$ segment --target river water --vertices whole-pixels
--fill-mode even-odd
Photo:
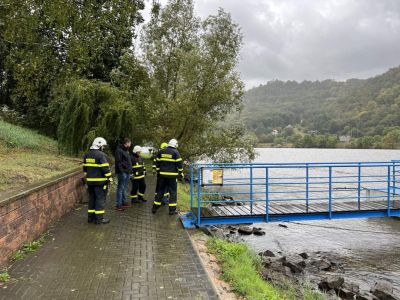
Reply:
[[[362,289],[368,290],[376,281],[381,279],[390,281],[394,286],[396,293],[400,295],[400,220],[387,218],[359,219],[312,221],[305,221],[293,223],[285,223],[287,228],[280,227],[278,223],[256,224],[267,232],[264,237],[248,236],[243,239],[257,252],[266,250],[279,251],[291,254],[303,252],[328,252],[344,264],[344,277],[358,283]],[[256,162],[333,162],[388,161],[400,158],[400,150],[381,150],[319,149],[282,149],[272,148],[270,149],[257,149],[258,155]]]

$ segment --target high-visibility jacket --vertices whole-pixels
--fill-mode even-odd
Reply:
[[[146,170],[143,158],[138,155],[134,153],[132,155],[131,153],[132,169],[132,178],[135,179],[140,179],[144,178],[146,174]]]
[[[112,180],[110,167],[109,160],[106,154],[100,150],[94,149],[90,149],[83,157],[83,171],[86,176],[86,181],[88,185],[98,186],[102,185],[106,185],[110,180]]]
[[[159,175],[163,177],[176,177],[183,172],[183,164],[182,159],[178,150],[174,148],[170,147],[165,148],[160,150],[157,155],[156,162],[157,167]]]

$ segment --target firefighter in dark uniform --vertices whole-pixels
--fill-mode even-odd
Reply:
[[[159,151],[167,147],[169,145],[165,142],[163,142],[162,144],[161,142],[160,148],[158,151],[153,154],[155,154],[153,157],[153,163],[152,168],[154,177],[155,176],[157,176],[156,186],[155,195],[155,200],[157,196],[157,194],[159,191],[160,180],[159,179],[159,174],[157,166],[157,156]],[[162,191],[163,194],[162,205],[166,205],[168,202],[169,192],[167,191]]]
[[[142,148],[139,146],[135,146],[131,154],[132,168],[131,180],[132,184],[131,195],[131,203],[137,203],[138,201],[147,202],[144,198],[145,191],[146,189],[146,185],[145,180],[146,170],[143,158],[142,159],[141,154]]]
[[[177,207],[177,178],[183,179],[183,164],[182,159],[178,150],[177,151],[178,143],[176,139],[173,139],[169,141],[167,148],[162,149],[158,152],[156,160],[156,165],[158,170],[159,176],[158,180],[160,181],[159,186],[159,191],[153,205],[152,209],[152,213],[156,213],[158,209],[162,204],[163,193],[160,191],[167,191],[170,193],[169,208],[169,214],[172,215],[177,214],[176,205]]]
[[[89,193],[88,216],[88,223],[105,224],[110,223],[110,220],[104,218],[105,210],[105,202],[111,181],[112,183],[112,176],[108,157],[102,150],[107,144],[106,140],[98,136],[93,142],[89,150],[83,157],[83,169],[85,176],[85,180],[87,184]]]

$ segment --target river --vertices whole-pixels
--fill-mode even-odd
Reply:
[[[394,286],[396,293],[400,295],[400,220],[387,218],[375,219],[358,219],[315,221],[308,221],[292,223],[285,223],[289,228],[280,227],[278,223],[257,224],[265,230],[267,234],[263,237],[249,236],[243,239],[257,252],[266,250],[279,251],[286,253],[314,252],[319,251],[331,253],[343,263],[344,269],[344,277],[358,283],[362,289],[368,289],[379,279],[390,281]],[[281,149],[273,148],[263,149],[257,149],[258,155],[255,162],[330,162],[385,161],[400,159],[400,150],[318,149]]]

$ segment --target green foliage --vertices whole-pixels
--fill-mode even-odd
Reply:
[[[232,20],[229,14],[220,9],[217,14],[202,20],[195,15],[193,1],[172,0],[156,14],[145,28],[142,43],[146,62],[150,67],[150,75],[155,89],[152,100],[154,104],[153,109],[152,120],[154,131],[151,139],[158,142],[174,137],[178,139],[181,145],[180,149],[185,157],[193,158],[202,155],[231,161],[237,159],[248,160],[254,158],[254,152],[252,148],[254,141],[248,135],[244,134],[243,128],[239,125],[228,128],[221,126],[225,120],[227,114],[240,109],[243,92],[243,84],[235,71],[242,42],[242,36],[238,27]]]
[[[8,272],[6,271],[2,271],[4,272],[0,272],[0,282],[4,283],[8,283],[6,282],[10,281],[10,276]]]
[[[136,25],[142,21],[139,11],[143,8],[143,0],[127,1],[114,0],[106,1],[90,1],[56,0],[43,3],[31,0],[4,0],[2,4],[1,16],[5,23],[0,25],[0,54],[5,54],[1,83],[9,93],[11,108],[18,112],[20,122],[59,139],[61,151],[75,155],[86,149],[95,136],[104,136],[112,146],[119,137],[128,136],[137,144],[150,143],[157,145],[162,141],[177,138],[180,143],[180,150],[185,158],[193,159],[204,155],[224,161],[241,160],[247,161],[254,158],[254,137],[246,133],[243,125],[225,126],[226,115],[241,108],[243,85],[236,68],[242,43],[242,34],[227,12],[221,10],[215,15],[202,20],[195,15],[193,1],[173,0],[163,7],[155,3],[153,8],[151,21],[144,27],[141,45],[142,59],[136,57],[132,45]]]
[[[207,243],[208,250],[216,256],[221,266],[222,275],[223,279],[229,283],[236,293],[248,299],[297,299],[294,286],[289,284],[284,288],[279,288],[266,281],[264,281],[260,275],[261,269],[261,262],[259,257],[244,244],[228,242],[217,238],[210,238]],[[305,287],[302,291],[303,299],[324,299],[319,293],[311,292],[309,288]]]
[[[26,244],[19,250],[15,251],[11,256],[11,261],[15,262],[16,261],[21,260],[25,258],[27,254],[32,253],[36,251],[41,248],[45,241],[45,240],[44,236],[41,236],[40,238],[36,240]]]
[[[38,151],[46,151],[54,153],[57,152],[57,142],[47,137],[41,135],[32,130],[28,129],[8,123],[0,119],[0,143],[8,148],[15,148],[31,150]]]
[[[268,135],[273,129],[284,128],[289,124],[305,133],[311,130],[318,131],[320,135],[348,135],[355,139],[369,136],[369,138],[352,142],[352,146],[369,147],[379,147],[376,136],[384,136],[387,130],[400,125],[400,77],[400,67],[396,67],[381,75],[365,80],[350,79],[344,82],[337,82],[330,80],[312,82],[304,81],[300,83],[293,81],[272,81],[250,90],[245,95],[244,108],[241,118],[251,130],[256,133],[260,141],[265,142],[269,141]],[[391,148],[395,147],[395,133],[379,146]],[[307,137],[304,143],[318,144],[318,141],[312,141]]]
[[[60,123],[58,131],[59,143],[64,152],[71,154],[77,154],[88,147],[96,136],[102,136],[111,142],[116,137],[125,136],[136,137],[135,132],[139,132],[136,128],[137,113],[135,109],[135,103],[130,99],[128,94],[106,83],[96,81],[82,80],[77,80],[69,83],[59,95],[57,101],[61,107],[57,111],[63,112],[60,116]]]
[[[122,1],[118,0],[102,1],[89,0],[77,2],[73,0],[36,1],[30,0],[4,0],[0,5],[0,53],[1,57],[0,70],[0,85],[6,93],[5,103],[9,103],[23,116],[22,120],[25,125],[39,129],[46,134],[55,135],[58,123],[53,122],[52,114],[47,111],[49,105],[53,99],[53,91],[72,77],[80,77],[105,81],[110,81],[110,74],[113,69],[118,67],[120,58],[125,50],[131,48],[135,32],[135,26],[143,20],[139,12],[144,8],[143,0]]]

